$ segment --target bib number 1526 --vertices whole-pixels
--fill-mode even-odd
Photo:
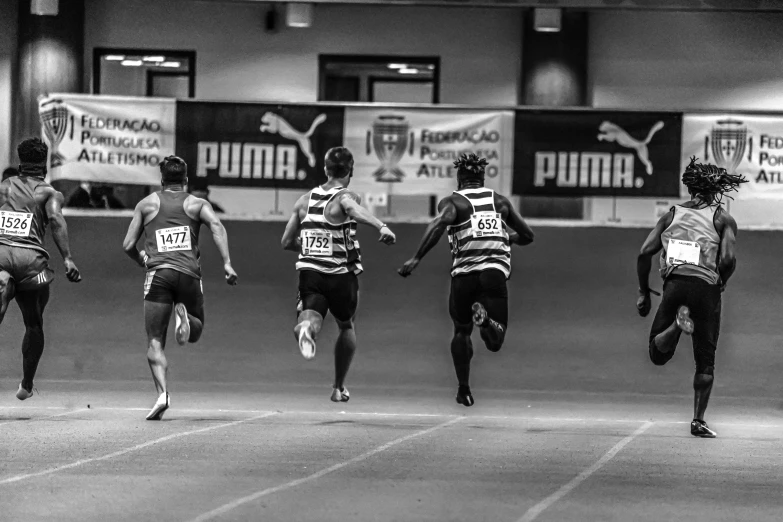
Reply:
[[[30,213],[15,212],[11,211],[0,211],[0,234],[21,237],[28,237],[30,233],[30,229],[32,220],[32,214]]]
[[[182,227],[175,227],[157,230],[156,233],[157,248],[160,253],[175,251],[188,251],[192,249],[191,241],[190,226],[184,226]]]

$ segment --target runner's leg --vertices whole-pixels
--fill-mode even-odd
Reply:
[[[338,390],[343,390],[344,386],[344,381],[347,374],[356,351],[356,337],[353,320],[344,321],[337,321],[339,332],[335,346],[335,378],[334,387]]]
[[[508,295],[505,274],[498,270],[488,270],[481,273],[479,278],[481,285],[481,294],[479,301],[486,311],[486,317],[479,327],[480,335],[489,351],[498,352],[501,348],[505,338],[508,319]]]
[[[144,300],[145,326],[148,346],[147,353],[148,361],[156,388],[159,394],[167,393],[167,360],[164,352],[166,343],[167,330],[172,310],[172,304]]]
[[[29,392],[33,389],[33,382],[44,348],[43,316],[44,310],[48,302],[50,293],[48,284],[35,290],[17,292],[16,299],[21,311],[25,327],[25,333],[22,346],[23,362],[23,374],[22,387]]]
[[[15,293],[15,284],[14,280],[8,272],[4,271],[0,271],[0,322],[1,324],[7,311],[9,304],[14,297]]]

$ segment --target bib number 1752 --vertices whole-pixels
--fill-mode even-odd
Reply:
[[[182,227],[175,227],[157,230],[156,233],[157,248],[160,253],[175,251],[188,251],[192,249],[190,227],[184,226]]]

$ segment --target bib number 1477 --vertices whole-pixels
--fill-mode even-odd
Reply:
[[[157,230],[156,233],[157,248],[160,253],[175,251],[188,251],[192,249],[191,241],[190,226],[184,226],[182,227],[175,227]]]
[[[479,237],[502,236],[503,224],[500,214],[495,212],[476,212],[471,215],[471,222],[473,233],[473,237]]]

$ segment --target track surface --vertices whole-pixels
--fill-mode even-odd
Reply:
[[[20,373],[21,318],[14,307],[6,317],[0,361],[0,434],[0,520],[268,520],[273,521],[510,520],[779,520],[783,512],[781,378],[783,359],[778,323],[781,234],[746,231],[739,236],[739,269],[724,296],[724,319],[716,370],[716,385],[707,418],[721,437],[711,441],[690,438],[692,356],[686,340],[668,366],[658,369],[647,360],[646,342],[650,321],[635,316],[635,253],[647,232],[615,229],[539,229],[535,245],[514,251],[510,329],[504,349],[496,355],[485,351],[476,335],[472,382],[477,403],[469,409],[456,406],[449,348],[447,248],[442,244],[408,281],[393,272],[413,252],[423,227],[398,225],[399,245],[386,249],[370,233],[361,234],[367,272],[362,278],[362,301],[358,321],[359,349],[348,383],[353,399],[339,406],[329,402],[334,327],[324,330],[316,359],[307,363],[297,352],[291,333],[296,295],[293,257],[279,251],[280,224],[232,222],[227,225],[240,287],[223,285],[219,259],[208,238],[203,239],[208,322],[200,344],[168,349],[173,405],[162,423],[142,420],[155,398],[145,359],[141,301],[143,274],[119,251],[127,220],[69,218],[73,250],[86,279],[77,286],[65,282],[55,254],[58,276],[47,313],[47,346],[36,383],[42,394],[22,404],[13,397]]]

